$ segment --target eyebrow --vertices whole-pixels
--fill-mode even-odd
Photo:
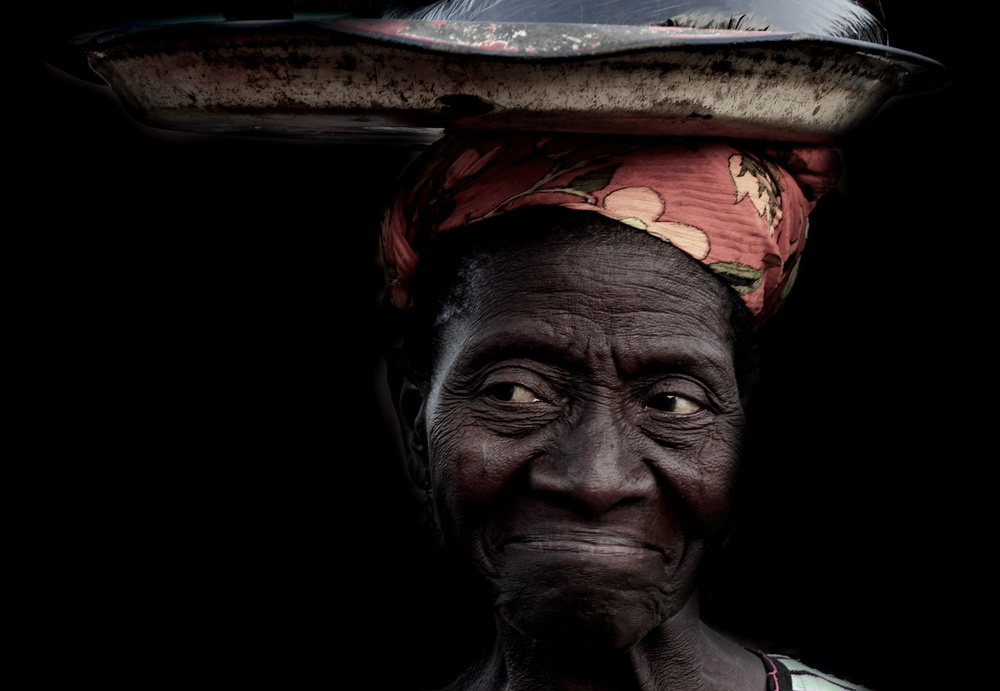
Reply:
[[[457,359],[465,369],[476,371],[491,363],[522,359],[544,363],[575,374],[589,374],[589,368],[583,356],[575,357],[565,349],[548,342],[532,339],[525,343],[524,334],[504,333],[498,338],[483,338],[475,340],[464,349],[464,353]]]
[[[685,336],[662,337],[662,344],[657,346],[655,339],[650,339],[640,353],[633,353],[626,359],[612,350],[611,357],[617,371],[622,378],[627,379],[682,372],[709,379],[724,378],[730,374],[722,363],[732,362],[732,354],[713,346],[706,347],[703,340]],[[572,374],[590,375],[590,366],[585,355],[586,345],[574,355],[572,347],[565,347],[535,333],[503,331],[488,337],[473,338],[458,359],[464,369],[476,371],[492,363],[521,359],[544,363]]]
[[[638,353],[631,353],[626,357],[617,352],[612,354],[617,370],[625,376],[636,376],[683,371],[711,373],[716,376],[726,375],[725,364],[733,362],[733,353],[715,345],[707,345],[705,340],[689,336],[666,337],[661,345],[652,339],[646,342],[647,347]]]

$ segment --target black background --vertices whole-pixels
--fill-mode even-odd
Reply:
[[[378,220],[388,189],[409,154],[405,149],[159,134],[132,124],[106,91],[60,75],[29,51],[13,103],[18,122],[8,133],[13,159],[7,228],[17,245],[11,254],[17,371],[25,380],[17,421],[28,442],[18,453],[35,478],[24,523],[33,597],[27,638],[55,652],[50,670],[106,681],[192,681],[336,684],[360,674],[380,688],[420,689],[443,686],[472,659],[491,623],[465,600],[465,584],[421,530],[422,498],[406,480],[383,399],[379,355],[393,335],[379,311]],[[985,509],[972,490],[991,455],[973,441],[981,434],[991,372],[984,368],[989,311],[982,296],[990,261],[983,237],[996,220],[972,218],[989,193],[974,173],[984,112],[974,93],[976,69],[964,48],[972,38],[892,3],[888,5],[892,44],[944,61],[954,76],[949,89],[895,102],[848,143],[845,181],[817,208],[797,292],[762,333],[769,369],[748,461],[758,471],[737,533],[706,594],[706,609],[719,626],[766,650],[784,652],[877,689],[930,688],[932,679],[953,680],[946,650],[964,645],[954,632],[980,606],[968,578]],[[36,47],[113,10],[55,8],[28,27]]]

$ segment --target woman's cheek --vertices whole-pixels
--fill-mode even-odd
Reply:
[[[677,471],[675,485],[678,493],[707,535],[720,533],[728,528],[738,483],[744,426],[743,415],[719,416],[713,424],[704,430],[697,441],[687,451],[683,470]]]
[[[496,498],[501,489],[511,482],[520,468],[545,447],[544,435],[529,431],[526,436],[510,435],[506,433],[506,422],[499,431],[495,421],[485,421],[479,413],[466,411],[457,406],[453,408],[443,407],[428,432],[432,484],[439,495],[447,489],[454,503],[461,503],[468,507],[486,505]]]
[[[545,446],[539,435],[531,435],[526,439],[498,435],[463,416],[448,416],[428,432],[432,482],[438,514],[447,544],[485,573],[493,573],[488,545],[491,528],[501,514],[504,498],[516,490],[517,478],[526,478],[527,474],[518,472],[537,455],[536,450]]]

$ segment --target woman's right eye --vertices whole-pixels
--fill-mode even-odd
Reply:
[[[520,384],[508,383],[493,385],[485,392],[487,397],[500,402],[521,403],[535,403],[543,401],[534,391]]]

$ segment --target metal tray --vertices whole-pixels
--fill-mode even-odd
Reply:
[[[864,124],[893,94],[936,86],[946,80],[942,65],[918,55],[860,41],[791,33],[701,30],[672,27],[343,19],[254,22],[211,22],[109,32],[90,37],[82,46],[93,69],[112,87],[135,118],[148,125],[185,131],[424,142],[434,140],[446,129],[566,131],[726,137],[826,143]]]

